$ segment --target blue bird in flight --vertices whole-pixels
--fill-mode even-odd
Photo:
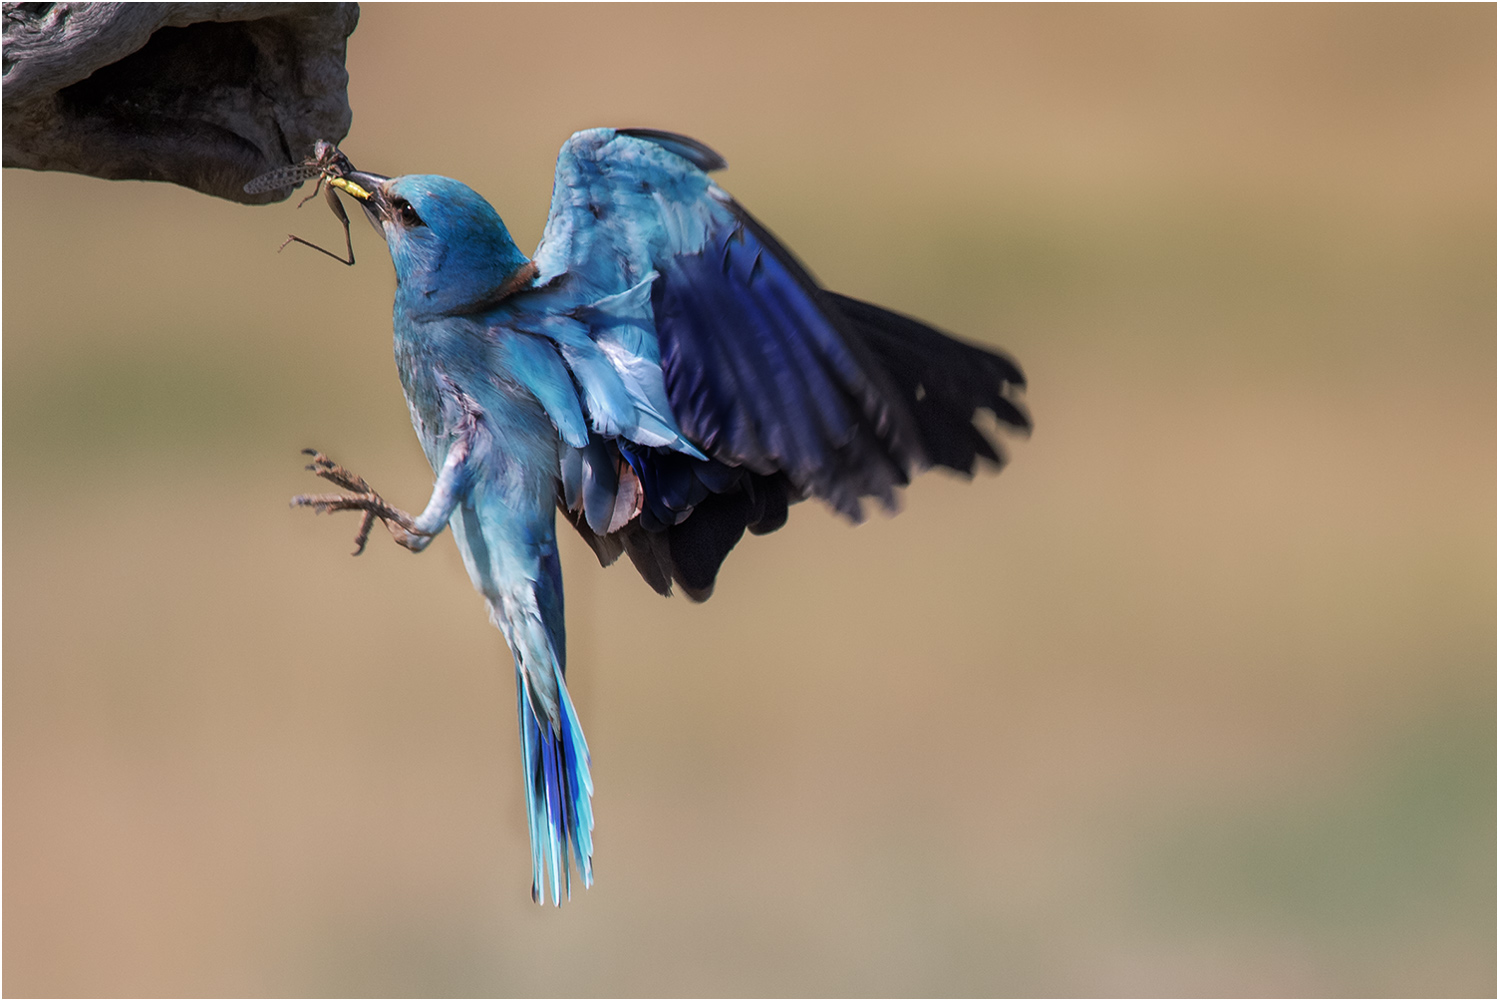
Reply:
[[[386,242],[398,278],[393,311],[395,358],[414,427],[437,479],[427,507],[414,516],[390,505],[362,479],[315,451],[311,470],[349,492],[293,498],[316,511],[362,511],[356,554],[378,519],[402,546],[419,553],[449,526],[471,579],[513,652],[535,900],[571,893],[572,866],[593,883],[590,755],[565,679],[563,588],[555,524],[559,511],[606,566],[626,554],[650,587],[667,596],[675,585],[697,602],[710,597],[721,563],[746,532],[764,535],[784,525],[790,503],[816,496],[855,522],[867,497],[894,509],[896,490],[922,469],[939,465],[970,476],[981,460],[1000,466],[1000,448],[974,424],[981,409],[1015,431],[1029,431],[1030,421],[1018,398],[1026,381],[1011,358],[951,338],[914,319],[824,289],[782,244],[708,175],[726,164],[712,149],[684,136],[647,129],[594,129],[574,134],[560,151],[546,230],[533,257],[521,253],[492,205],[465,184],[433,174],[389,177],[358,171],[327,143],[301,170],[354,197]]]

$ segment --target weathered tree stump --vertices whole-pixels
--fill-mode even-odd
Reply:
[[[353,119],[347,96],[346,41],[359,20],[356,3],[6,3],[0,6],[3,16],[3,164],[7,167],[69,171],[103,178],[167,181],[242,203],[267,203],[285,198],[287,189],[248,195],[242,186],[259,173],[306,158],[316,140],[342,141]]]

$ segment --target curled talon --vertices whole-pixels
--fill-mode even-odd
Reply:
[[[358,556],[364,552],[376,517],[373,513],[366,512],[362,520],[360,529],[356,536],[355,541],[356,548],[351,555]]]

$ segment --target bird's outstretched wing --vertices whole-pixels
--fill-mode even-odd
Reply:
[[[642,399],[654,397],[671,412],[656,436],[622,432],[605,438],[622,460],[614,473],[640,481],[639,517],[606,525],[566,497],[561,504],[604,561],[628,551],[645,578],[662,592],[675,580],[693,597],[706,598],[721,562],[745,530],[768,532],[784,523],[787,504],[813,495],[858,521],[863,498],[875,497],[889,508],[914,471],[936,463],[970,474],[979,458],[1000,462],[998,449],[972,424],[977,408],[989,409],[999,420],[1024,430],[1030,422],[1012,397],[1025,381],[1010,359],[951,339],[916,321],[824,290],[784,246],[707,175],[725,164],[715,152],[687,137],[649,130],[596,129],[575,134],[560,152],[547,228],[535,257],[534,288],[555,290],[577,305],[567,319],[586,328],[618,372],[632,371]],[[588,494],[589,480],[584,476],[575,494]],[[588,378],[573,374],[587,397]],[[686,446],[667,441],[677,429]]]

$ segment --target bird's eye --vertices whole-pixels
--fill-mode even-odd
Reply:
[[[404,227],[411,228],[425,226],[424,222],[411,204],[403,199],[396,199],[393,204],[398,219]]]

